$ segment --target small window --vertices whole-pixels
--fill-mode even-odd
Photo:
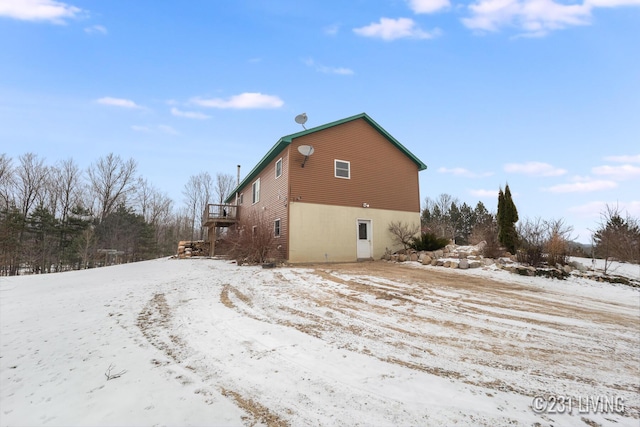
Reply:
[[[350,162],[348,161],[339,160],[335,160],[335,177],[339,178],[350,179]]]
[[[260,179],[257,179],[252,185],[252,203],[254,204],[259,202],[260,198]]]
[[[280,219],[276,219],[274,222],[274,236],[276,237],[280,237],[281,225],[281,221]]]
[[[275,167],[275,177],[278,178],[282,175],[282,158],[281,158],[276,162]]]
[[[239,204],[243,204],[243,193],[240,193],[238,202]]]
[[[367,240],[367,224],[365,223],[359,222],[358,225],[358,230],[359,240]]]

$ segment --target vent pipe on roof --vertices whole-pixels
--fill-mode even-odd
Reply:
[[[239,186],[240,182],[240,173],[241,165],[237,165],[237,186]]]

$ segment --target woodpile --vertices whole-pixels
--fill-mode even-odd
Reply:
[[[181,259],[195,257],[204,257],[209,256],[210,250],[210,243],[202,240],[196,241],[179,241],[177,255]]]

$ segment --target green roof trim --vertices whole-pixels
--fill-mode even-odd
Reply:
[[[266,166],[280,154],[284,148],[292,143],[293,139],[359,119],[363,119],[368,123],[391,143],[413,161],[418,167],[419,172],[428,168],[426,165],[364,112],[353,116],[342,119],[282,137],[275,144],[249,173],[231,193],[225,200],[225,203],[229,203],[235,197],[236,193],[250,182],[254,180]]]

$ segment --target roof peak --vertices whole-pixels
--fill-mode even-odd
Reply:
[[[281,137],[276,143],[257,164],[232,192],[224,202],[228,203],[236,193],[259,174],[265,166],[275,158],[286,146],[290,145],[294,139],[346,123],[359,119],[363,119],[388,140],[393,145],[397,148],[413,161],[418,167],[419,171],[425,170],[428,167],[405,147],[370,117],[365,112],[361,113],[321,125]]]

